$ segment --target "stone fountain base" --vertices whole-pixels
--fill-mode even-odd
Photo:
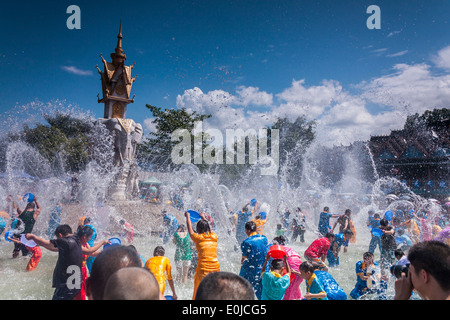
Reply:
[[[70,225],[74,231],[77,229],[79,219],[83,216],[89,216],[100,221],[93,221],[94,224],[99,225],[103,229],[105,233],[112,234],[120,233],[121,227],[119,223],[120,219],[124,219],[134,227],[136,236],[143,235],[158,234],[162,229],[162,211],[165,210],[175,216],[181,224],[184,220],[184,213],[169,205],[165,204],[158,204],[141,201],[133,201],[126,200],[122,201],[110,201],[105,203],[103,207],[99,208],[96,214],[89,214],[86,207],[79,203],[67,203],[62,205],[63,213],[61,217],[61,223]]]

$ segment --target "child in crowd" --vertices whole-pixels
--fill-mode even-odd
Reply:
[[[267,221],[261,214],[259,214],[255,216],[255,220],[254,218],[253,221],[256,225],[257,229],[256,230],[257,233],[261,235],[263,234],[263,227]]]
[[[82,285],[80,291],[74,299],[75,300],[86,300],[85,287],[85,283],[88,276],[88,271],[87,262],[89,257],[95,257],[101,252],[97,250],[102,246],[104,242],[100,242],[92,247],[90,246],[89,241],[92,237],[95,231],[88,225],[78,226],[77,235],[79,239],[82,248],[92,253],[89,254],[85,251],[82,256]]]
[[[271,263],[270,270],[269,272],[265,272],[268,260],[270,259],[270,254],[266,254],[266,259],[264,263],[261,271],[262,283],[262,291],[261,300],[282,300],[285,294],[286,289],[289,287],[290,280],[291,270],[287,261],[287,256],[284,256],[284,260],[280,259],[273,259]],[[284,268],[286,268],[286,273],[283,275]]]
[[[177,230],[174,235],[173,241],[176,245],[175,258],[175,264],[177,269],[177,273],[176,280],[186,283],[188,276],[188,272],[192,262],[191,246],[190,241],[190,237],[187,235],[185,226],[180,224]]]
[[[30,259],[26,267],[26,270],[29,271],[36,269],[42,256],[42,252],[39,246],[35,245],[34,247],[30,244],[26,245],[25,244],[26,249],[32,254]],[[19,243],[22,244],[21,240],[14,238],[8,237],[7,239],[15,243]]]
[[[301,264],[299,268],[300,274],[306,281],[306,287],[307,291],[305,295],[304,294],[304,299],[309,300],[328,300],[327,295],[321,283],[314,272],[316,268],[311,261],[306,261]]]
[[[377,247],[377,245],[381,254],[381,240],[379,236],[374,235],[371,230],[371,240],[370,242],[368,251],[374,254]],[[381,217],[379,213],[374,213],[372,217],[370,214],[370,210],[369,213],[369,219],[367,223],[368,227],[372,228],[371,229],[375,228],[379,228],[381,219]]]
[[[160,290],[163,295],[166,287],[166,274],[167,276],[167,280],[172,291],[172,296],[175,301],[177,298],[171,272],[171,267],[170,260],[165,256],[165,249],[161,246],[157,246],[154,250],[153,257],[148,260],[145,265],[145,268],[151,271],[155,277],[159,284]]]
[[[351,291],[350,295],[353,299],[357,299],[364,295],[373,293],[377,293],[377,289],[371,286],[372,282],[379,279],[380,273],[378,268],[378,264],[374,261],[374,255],[368,251],[363,254],[363,260],[356,263],[356,274],[357,278],[355,288]],[[368,281],[372,281],[371,282],[368,286]]]
[[[386,272],[395,261],[394,250],[396,249],[397,245],[395,238],[395,230],[393,226],[388,223],[390,222],[386,219],[382,219],[380,222],[380,228],[383,232],[383,235],[381,235],[381,271],[383,276]]]
[[[323,237],[317,239],[313,241],[309,247],[305,250],[304,255],[306,259],[312,263],[316,263],[319,267],[325,271],[328,271],[328,267],[324,264],[327,254],[332,242],[334,241],[335,237],[334,233],[329,232]]]

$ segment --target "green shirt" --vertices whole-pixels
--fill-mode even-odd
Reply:
[[[176,246],[175,257],[175,261],[186,260],[192,260],[191,250],[190,243],[190,239],[189,235],[187,235],[183,238],[181,238],[177,232],[174,234],[174,238]]]

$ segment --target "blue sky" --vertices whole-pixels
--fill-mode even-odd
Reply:
[[[407,114],[450,106],[450,28],[449,23],[450,1],[437,0],[427,1],[326,1],[248,0],[97,1],[10,1],[3,4],[0,14],[1,45],[0,50],[0,113],[6,114],[15,108],[39,101],[44,105],[57,99],[92,112],[98,117],[103,116],[103,105],[97,103],[97,94],[101,94],[101,85],[95,65],[101,66],[100,53],[108,60],[116,45],[119,22],[123,18],[123,48],[129,65],[135,62],[134,75],[139,75],[131,91],[136,95],[135,103],[129,106],[127,116],[143,124],[147,132],[152,129],[151,116],[144,104],[150,104],[165,108],[186,108],[214,115],[208,126],[224,129],[228,127],[258,128],[271,123],[279,116],[294,118],[301,115],[318,120],[318,130],[327,134],[319,135],[324,143],[347,144],[357,139],[366,139],[375,134],[384,134],[401,126]],[[74,4],[81,8],[81,30],[70,30],[66,27],[67,7]],[[381,29],[368,30],[366,22],[370,15],[365,10],[371,5],[378,5],[381,11]]]

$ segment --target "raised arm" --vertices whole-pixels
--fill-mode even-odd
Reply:
[[[82,252],[83,254],[92,255],[102,246],[111,242],[108,240],[104,240],[99,242],[92,247],[86,248],[87,247],[82,247]]]
[[[194,233],[194,230],[193,230],[189,212],[186,211],[185,213],[187,229],[190,236],[191,238]]]
[[[36,220],[39,215],[41,212],[41,207],[37,201],[36,197],[35,196],[34,201],[36,205],[36,209],[34,213],[33,218]]]
[[[57,252],[59,251],[58,248],[53,245],[50,241],[51,240],[44,239],[33,234],[29,233],[24,235],[27,240],[32,240],[39,246],[41,246],[51,251]]]

